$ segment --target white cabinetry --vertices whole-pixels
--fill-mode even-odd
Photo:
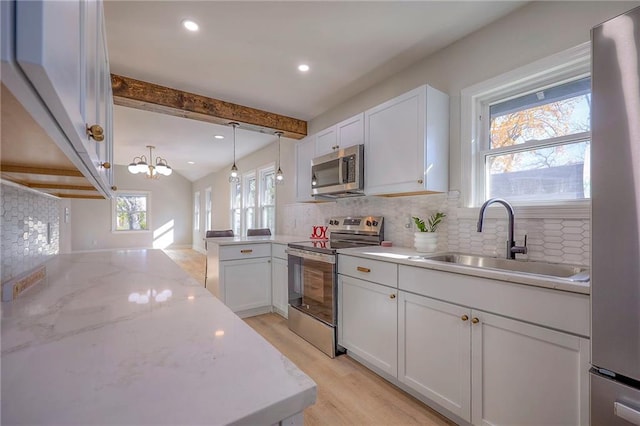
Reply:
[[[383,372],[395,377],[397,373],[397,289],[339,274],[338,284],[339,298],[338,341],[351,355],[355,354]]]
[[[399,295],[399,329],[398,347],[399,357],[398,380],[402,383],[469,422],[471,411],[471,344],[470,309],[460,306],[401,291]]]
[[[472,416],[474,425],[548,425],[552,424],[573,425],[589,425],[589,376],[589,343],[588,339],[479,311],[472,311],[472,319],[478,319],[477,323],[472,323]]]
[[[368,110],[364,114],[365,160],[365,194],[370,195],[378,195],[400,193],[444,192],[448,190],[449,102],[447,95],[429,86],[424,85]]]
[[[364,144],[364,113],[360,113],[314,135],[316,139],[315,146],[316,156],[322,156],[338,149],[360,144]]]
[[[280,244],[272,243],[272,277],[271,281],[272,285],[272,299],[273,311],[287,318],[288,314],[288,259],[285,251],[287,246],[286,244]]]
[[[3,60],[13,60],[22,71],[65,135],[64,143],[72,145],[74,154],[79,157],[97,182],[103,194],[109,194],[113,179],[110,167],[112,158],[111,99],[111,88],[102,2],[98,0],[86,0],[61,2],[41,0],[15,2],[15,58],[7,58],[3,56]],[[93,136],[88,136],[87,126],[94,126]],[[21,90],[18,85],[10,84],[11,91]],[[21,94],[16,94],[17,99],[25,99]],[[63,152],[70,152],[61,146]]]
[[[338,264],[338,343],[351,354],[362,359],[385,374],[396,377],[397,369],[397,264],[349,256],[339,255]]]
[[[297,143],[295,148],[296,164],[296,201],[298,202],[315,201],[312,195],[311,178],[311,161],[315,155],[315,138],[311,136],[301,140]]]
[[[207,274],[206,285],[210,292],[241,317],[245,317],[270,312],[272,303],[271,274],[271,246],[270,242],[262,243],[221,245],[208,240],[207,249]]]

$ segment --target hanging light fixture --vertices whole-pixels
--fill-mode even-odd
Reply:
[[[128,171],[133,174],[146,173],[146,177],[152,179],[158,179],[161,175],[168,176],[172,174],[172,169],[168,164],[166,159],[160,157],[156,157],[154,165],[152,151],[156,147],[154,146],[148,145],[145,147],[149,149],[149,159],[144,154],[138,157],[134,157],[133,161],[128,166]]]
[[[230,122],[229,125],[233,127],[233,164],[230,172],[229,181],[231,183],[236,183],[240,181],[238,169],[235,163],[236,147],[236,128],[240,124],[236,122]]]
[[[276,131],[275,133],[278,137],[278,160],[277,164],[278,166],[277,171],[275,175],[277,185],[281,185],[284,184],[284,175],[281,169],[281,158],[280,151],[281,137],[284,133],[280,131]]]

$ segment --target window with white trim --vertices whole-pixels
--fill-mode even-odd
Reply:
[[[231,183],[231,189],[230,193],[231,197],[230,203],[231,209],[231,228],[235,235],[242,235],[241,231],[242,229],[242,188],[241,181]]]
[[[269,228],[274,235],[275,233],[275,219],[276,197],[276,189],[275,168],[273,167],[264,168],[259,170],[260,182],[259,208],[260,214],[260,228]]]
[[[197,231],[200,229],[200,192],[196,191],[194,195],[194,230]]]
[[[113,213],[112,230],[115,232],[137,232],[150,230],[150,193],[139,191],[129,191],[125,192],[118,192],[112,201]]]
[[[463,157],[463,169],[472,171],[462,178],[467,181],[464,189],[468,206],[478,206],[491,197],[500,197],[519,205],[560,205],[590,198],[590,180],[589,165],[591,86],[589,71],[589,47],[584,45],[533,64],[463,91],[463,128],[461,132],[464,145],[466,133],[471,151],[466,165]],[[469,115],[464,118],[465,110]]]
[[[235,183],[231,183],[230,199],[231,211],[231,227],[236,235],[245,235],[248,228],[269,228],[274,235],[275,233],[275,166],[272,164],[243,174],[240,182]]]
[[[210,187],[205,190],[205,229],[208,230],[212,229],[212,188]]]

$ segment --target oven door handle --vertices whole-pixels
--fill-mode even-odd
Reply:
[[[337,256],[333,255],[311,252],[292,248],[288,248],[284,250],[287,254],[305,259],[313,260],[326,263],[332,264],[336,264],[336,257]]]

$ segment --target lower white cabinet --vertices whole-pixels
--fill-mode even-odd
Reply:
[[[472,325],[472,417],[474,425],[589,425],[589,340],[584,338],[480,311],[472,311],[472,319],[477,318],[478,322]]]
[[[271,258],[253,258],[251,259],[221,261],[219,265],[220,287],[222,294],[222,300],[232,311],[237,312],[258,308],[271,307]]]
[[[399,350],[398,381],[463,419],[476,425],[588,425],[588,398],[589,340],[559,331],[401,291],[399,295]]]
[[[287,318],[288,314],[288,263],[286,259],[284,259],[273,257],[272,260],[271,278],[272,284],[272,303],[274,312],[275,312]]]
[[[467,421],[471,421],[471,343],[470,310],[467,308],[400,291],[398,308],[399,324],[398,351],[399,355],[398,380],[402,383]]]
[[[356,355],[385,373],[397,377],[397,289],[339,274],[338,283],[339,299],[338,322],[338,343],[351,353]]]

